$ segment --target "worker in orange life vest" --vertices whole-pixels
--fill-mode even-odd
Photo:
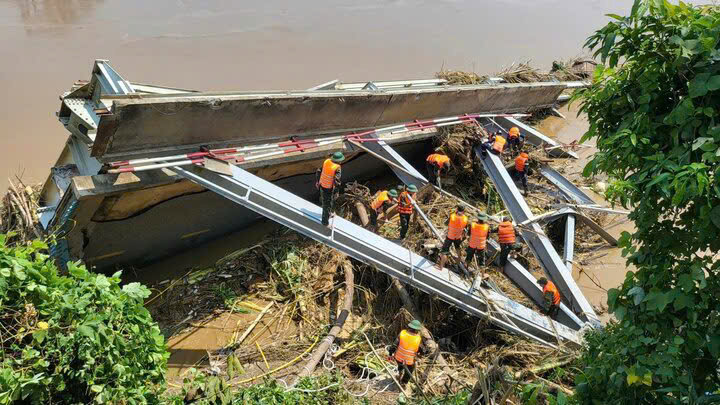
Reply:
[[[404,186],[399,186],[400,193],[397,202],[397,209],[400,219],[400,239],[404,239],[407,234],[412,213],[413,213],[414,209],[410,198],[414,199],[418,189],[414,184],[408,185],[406,191]]]
[[[435,185],[440,186],[439,180],[443,170],[448,171],[451,165],[450,158],[446,155],[437,153],[433,153],[428,156],[426,160],[426,167],[430,183]]]
[[[509,254],[514,247],[516,240],[515,230],[509,218],[503,217],[501,222],[497,228],[493,229],[492,233],[498,233],[498,239],[501,249],[499,259],[500,266],[504,267],[507,262]]]
[[[545,277],[542,277],[536,282],[543,287],[544,309],[547,315],[554,319],[557,317],[560,307],[561,300],[561,296],[556,286],[552,281],[548,281]]]
[[[324,161],[322,168],[317,170],[316,177],[316,188],[319,188],[321,192],[322,216],[322,223],[325,227],[329,225],[329,218],[333,210],[334,201],[333,194],[338,191],[341,183],[341,172],[340,165],[345,159],[343,152],[335,152],[332,156]]]
[[[466,265],[470,269],[473,258],[477,253],[481,266],[485,266],[487,237],[489,232],[489,226],[485,221],[483,217],[478,217],[470,224],[470,237],[469,244],[466,250]]]
[[[514,151],[520,151],[525,141],[525,135],[521,134],[521,133],[518,127],[512,127],[508,132],[508,142]]]
[[[461,256],[460,246],[464,238],[465,231],[468,224],[468,217],[464,213],[465,209],[463,205],[457,205],[456,212],[450,215],[448,221],[446,238],[440,251],[439,269],[443,269],[447,260],[447,256],[450,252],[450,246],[454,245],[458,256]]]
[[[527,180],[529,155],[523,151],[516,157],[515,162],[514,169],[512,173],[512,179],[521,181],[525,194],[529,193],[528,192]]]
[[[483,150],[483,156],[485,156],[488,151],[497,155],[502,155],[506,144],[507,140],[498,130],[496,133],[492,134],[489,138],[488,142],[482,144],[481,146]]]
[[[375,229],[378,227],[378,222],[377,222],[380,212],[384,212],[387,217],[387,209],[395,202],[398,197],[398,193],[395,189],[391,189],[388,191],[382,191],[378,193],[371,203],[371,223]]]
[[[400,374],[400,382],[405,385],[410,379],[414,371],[416,358],[423,352],[422,341],[420,334],[422,326],[419,320],[413,320],[408,325],[408,329],[403,329],[400,333],[394,347],[390,349],[390,355],[394,358],[397,363]]]

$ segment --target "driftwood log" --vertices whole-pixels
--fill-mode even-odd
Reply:
[[[346,290],[341,311],[335,323],[324,340],[319,345],[313,353],[310,358],[298,374],[294,384],[296,384],[302,378],[311,375],[314,370],[325,354],[332,345],[335,339],[341,332],[345,322],[352,309],[354,286],[354,275],[352,265],[348,258],[344,257],[342,264],[345,275],[345,286]]]

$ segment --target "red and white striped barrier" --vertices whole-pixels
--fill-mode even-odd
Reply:
[[[357,142],[369,142],[378,141],[378,136],[385,134],[391,134],[436,128],[466,123],[474,123],[476,118],[501,117],[512,117],[517,118],[529,116],[526,114],[465,114],[460,116],[446,117],[429,120],[417,120],[407,123],[370,130],[357,133],[305,140],[291,140],[278,143],[235,148],[222,148],[168,156],[136,159],[113,162],[109,163],[108,173],[119,173],[143,171],[176,166],[184,166],[194,164],[202,165],[206,157],[239,163],[295,152],[301,152],[350,139]],[[265,153],[253,154],[255,152],[261,152],[271,150]]]

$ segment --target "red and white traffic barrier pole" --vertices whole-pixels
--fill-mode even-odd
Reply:
[[[160,157],[144,158],[113,162],[109,164],[112,168],[106,172],[111,173],[136,172],[176,166],[182,166],[194,164],[202,164],[207,156],[223,160],[234,160],[238,163],[284,154],[303,151],[340,142],[350,139],[361,142],[379,141],[377,138],[365,138],[369,136],[390,133],[398,133],[449,126],[469,122],[475,122],[475,118],[510,117],[518,118],[528,116],[528,114],[465,114],[458,116],[446,117],[423,121],[417,120],[409,123],[396,125],[345,135],[294,141],[286,141],[278,143],[238,148],[226,148]],[[270,152],[253,155],[248,155],[249,152],[256,152],[269,149],[281,149]]]

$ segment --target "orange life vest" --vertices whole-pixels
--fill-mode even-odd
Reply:
[[[469,245],[470,248],[482,250],[486,248],[487,237],[489,232],[489,225],[485,224],[473,223],[471,226],[471,231]]]
[[[463,231],[467,225],[468,221],[467,216],[463,215],[458,215],[453,212],[450,217],[448,229],[447,234],[447,238],[453,240],[457,240],[461,238]]]
[[[511,222],[502,222],[499,226],[498,230],[499,238],[499,242],[505,244],[510,244],[515,243],[516,239],[515,231]]]
[[[394,355],[396,360],[407,365],[413,365],[421,343],[421,336],[418,334],[411,334],[406,330],[402,330],[399,336],[399,343]]]
[[[441,168],[443,168],[446,164],[450,162],[450,160],[448,156],[440,154],[430,154],[426,160],[426,162],[433,164]]]
[[[323,188],[328,189],[334,187],[335,175],[340,166],[339,164],[335,163],[330,159],[326,159],[323,164],[322,171],[320,178],[320,184]]]
[[[372,201],[371,206],[372,208],[377,211],[383,204],[385,202],[390,200],[389,196],[388,195],[388,191],[383,191],[378,194],[378,196]]]
[[[552,281],[548,281],[543,288],[543,293],[552,292],[553,296],[553,305],[559,305],[561,301],[561,297],[559,292],[557,288]]]
[[[495,137],[495,140],[493,145],[493,149],[499,153],[503,153],[502,152],[507,141],[503,136],[499,135]]]
[[[397,211],[401,214],[412,214],[413,210],[413,206],[410,200],[410,195],[407,191],[403,191],[400,195],[398,199]]]
[[[515,169],[519,172],[524,172],[526,164],[526,163],[528,159],[527,157],[519,156],[515,158]]]

